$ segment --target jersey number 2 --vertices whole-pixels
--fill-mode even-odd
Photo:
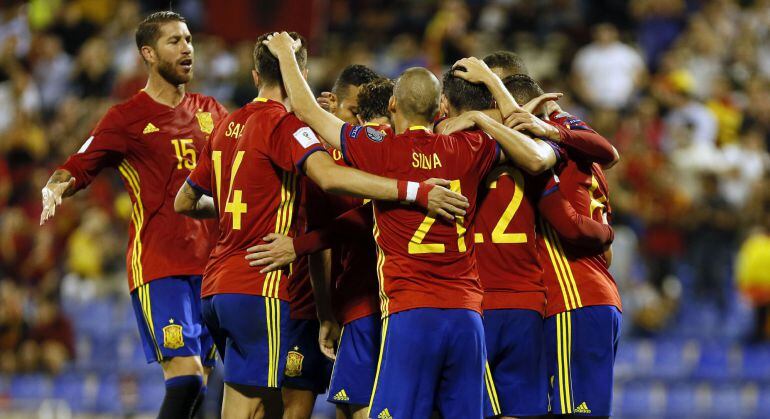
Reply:
[[[514,169],[511,173],[503,172],[500,176],[509,176],[513,179],[515,186],[514,195],[496,224],[491,235],[493,243],[500,244],[506,244],[527,243],[527,237],[525,233],[505,233],[506,230],[513,219],[521,204],[524,193],[524,179],[522,173],[518,170]],[[497,179],[490,185],[490,189],[495,189],[497,186]]]
[[[408,254],[415,254],[445,253],[445,245],[442,243],[422,243],[435,221],[435,218],[427,215],[413,235],[408,244]],[[457,243],[459,252],[466,252],[465,235],[466,229],[463,224],[464,222],[464,217],[457,216],[455,219],[456,230],[458,235]],[[460,180],[452,180],[450,183],[450,190],[461,194]]]
[[[242,201],[242,190],[233,190],[234,181],[244,157],[245,151],[237,151],[230,173],[230,182],[228,190],[227,199],[224,208],[224,212],[232,214],[232,230],[241,230],[241,215],[247,212],[248,207],[246,203]],[[218,202],[221,197],[222,167],[222,152],[215,149],[212,153],[212,160],[214,168],[217,196]],[[221,201],[219,207],[221,208]]]

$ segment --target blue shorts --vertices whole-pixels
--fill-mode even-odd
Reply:
[[[392,314],[383,320],[381,351],[369,414],[373,418],[430,418],[434,410],[438,410],[443,418],[481,418],[483,414],[483,393],[486,355],[482,319],[476,311],[464,309],[417,308]]]
[[[289,306],[287,302],[274,298],[241,294],[219,294],[204,298],[202,305],[203,317],[216,343],[224,364],[224,381],[227,383],[258,387],[279,388],[282,384],[288,346]]]
[[[320,350],[318,339],[320,325],[318,320],[292,319],[289,322],[289,341],[285,372],[284,387],[301,390],[308,390],[316,394],[324,394],[328,388],[332,367],[332,362]]]
[[[622,315],[615,306],[588,306],[548,317],[545,322],[545,333],[548,375],[551,381],[550,398],[550,407],[553,414],[579,414],[591,416],[611,416],[613,380],[613,370],[622,320]]]
[[[379,313],[352,321],[343,327],[333,371],[327,401],[337,404],[346,404],[362,406],[369,406],[372,390],[374,384],[380,347],[380,338],[382,323]]]
[[[201,276],[178,276],[157,279],[140,286],[131,293],[132,304],[136,318],[147,362],[159,362],[173,357],[192,356],[200,356],[204,366],[213,367],[216,361],[216,350],[213,339],[203,321],[201,311]]]
[[[488,364],[485,397],[485,417],[500,415],[513,417],[546,415],[548,411],[548,387],[543,327],[544,321],[540,314],[534,310],[516,309],[485,310],[483,320],[484,324]]]

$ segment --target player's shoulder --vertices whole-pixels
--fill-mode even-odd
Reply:
[[[187,92],[187,99],[192,106],[202,110],[209,111],[215,110],[218,111],[226,109],[214,97],[206,95],[199,93],[191,92]]]
[[[355,125],[347,123],[343,125],[343,130],[348,138],[355,140],[361,139],[365,139],[375,143],[380,143],[394,136],[394,132],[389,125],[384,125],[368,123],[363,125]]]
[[[146,102],[147,96],[142,90],[136,94],[128,98],[123,101],[110,106],[100,120],[98,127],[104,129],[108,128],[113,130],[118,129],[126,129],[136,123],[144,121],[154,114],[147,106]]]
[[[453,147],[460,148],[458,149],[469,148],[476,149],[486,144],[494,141],[492,137],[482,130],[465,130],[446,135],[440,135],[440,138],[447,142],[451,143]]]

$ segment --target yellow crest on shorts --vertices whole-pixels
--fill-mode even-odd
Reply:
[[[184,343],[182,331],[182,325],[172,324],[167,326],[163,327],[163,335],[164,341],[163,346],[170,349],[177,349],[183,347]]]
[[[199,124],[199,126],[201,131],[207,134],[209,134],[213,131],[214,125],[213,119],[210,112],[199,112],[195,114]]]
[[[302,373],[302,365],[304,357],[301,353],[294,351],[289,351],[287,355],[285,374],[288,377],[299,377]]]

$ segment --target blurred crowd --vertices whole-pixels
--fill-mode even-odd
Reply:
[[[748,330],[745,338],[770,341],[770,0],[645,0],[623,1],[551,0],[383,1],[325,0],[323,27],[311,40],[310,79],[317,92],[329,89],[340,69],[350,63],[362,63],[391,78],[410,66],[427,66],[439,74],[464,56],[480,56],[503,48],[522,55],[532,76],[548,91],[564,92],[561,107],[581,117],[615,144],[623,159],[607,173],[617,237],[613,270],[623,295],[629,333],[654,335],[666,329],[684,302],[709,305],[722,314],[736,304],[748,304],[756,310],[754,330]],[[111,104],[124,100],[143,87],[146,76],[134,43],[134,28],[144,14],[158,8],[153,2],[106,0],[0,1],[0,258],[0,373],[42,370],[56,372],[75,356],[73,328],[61,307],[63,301],[125,294],[125,243],[130,204],[116,176],[100,176],[89,189],[64,204],[49,224],[39,228],[40,190],[54,167],[79,148],[96,122]],[[232,110],[256,96],[250,74],[253,39],[232,44],[205,30],[204,0],[192,0],[174,6],[189,17],[195,45],[195,78],[189,89],[214,96]]]

